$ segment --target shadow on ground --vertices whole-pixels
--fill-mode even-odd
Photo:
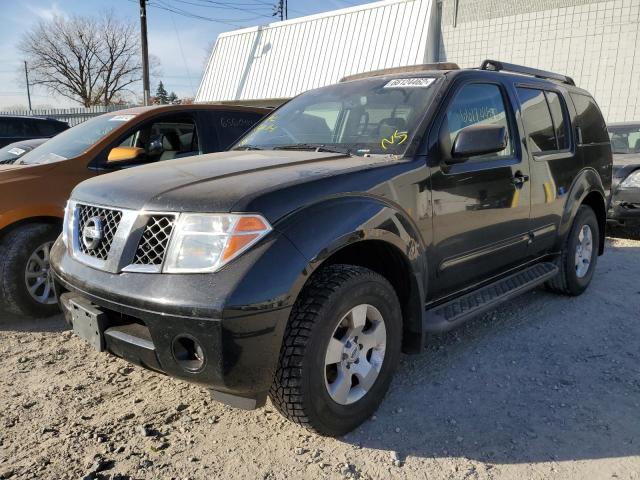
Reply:
[[[345,441],[371,448],[398,451],[402,457],[409,455],[424,457],[460,456],[491,463],[516,463],[626,457],[640,454],[640,262],[640,248],[617,248],[601,258],[593,284],[583,296],[574,298],[559,296],[540,290],[522,296],[458,330],[431,340],[426,352],[418,356],[405,357],[389,394],[374,419],[346,437]]]

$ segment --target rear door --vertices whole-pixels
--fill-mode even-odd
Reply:
[[[527,159],[522,157],[519,132],[513,108],[517,104],[512,90],[499,81],[491,82],[466,79],[454,84],[443,112],[439,113],[435,123],[442,157],[438,163],[431,166],[431,175],[433,206],[434,264],[436,279],[430,290],[437,296],[446,294],[499,273],[521,262],[525,258],[529,239],[530,191],[528,182],[529,168]],[[464,163],[449,165],[445,161],[458,132],[465,127],[485,124],[499,125],[507,128],[509,139],[507,147],[501,152],[468,158]]]
[[[533,257],[543,254],[554,245],[571,185],[577,174],[582,168],[582,161],[576,153],[576,146],[573,140],[571,113],[567,100],[562,91],[555,87],[532,84],[517,84],[516,89],[519,100],[523,126],[526,134],[527,153],[531,167],[531,225],[533,240],[528,253]]]

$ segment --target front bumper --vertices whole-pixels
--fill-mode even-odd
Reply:
[[[625,224],[640,224],[640,188],[619,188],[614,192],[608,214],[608,220],[613,223]]]
[[[51,252],[52,266],[56,290],[67,319],[71,318],[68,301],[72,298],[93,306],[101,313],[100,331],[105,350],[138,365],[184,380],[200,384],[210,389],[214,398],[237,407],[255,408],[264,404],[276,369],[283,334],[291,308],[291,300],[278,295],[264,300],[265,289],[256,293],[256,303],[225,307],[232,299],[247,296],[236,292],[246,290],[246,272],[261,262],[267,249],[272,260],[283,262],[285,257],[290,261],[295,253],[289,249],[286,240],[265,245],[238,261],[234,268],[228,268],[215,274],[193,274],[189,275],[128,273],[114,274],[94,269],[77,261],[70,256],[61,241],[56,242]],[[179,345],[183,338],[195,340],[200,347],[204,362],[200,368],[193,369],[184,364]]]

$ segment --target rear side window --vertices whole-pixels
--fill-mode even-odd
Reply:
[[[560,150],[569,148],[569,143],[567,123],[565,112],[565,108],[563,106],[563,101],[558,93],[546,90],[545,95],[547,99],[553,122],[558,148]]]
[[[577,121],[582,133],[582,144],[604,143],[609,141],[605,122],[599,109],[594,99],[589,96],[575,93],[571,93],[571,98],[575,106],[577,113]]]
[[[34,125],[36,128],[38,135],[45,137],[53,136],[61,131],[56,128],[58,126],[52,122],[44,121],[37,121]]]
[[[561,96],[555,92],[521,87],[516,89],[521,103],[524,127],[530,140],[529,144],[533,154],[537,153],[563,150],[569,148],[568,123]]]
[[[252,127],[262,118],[262,114],[251,112],[222,111],[215,114],[216,121],[215,125],[218,132],[219,141],[221,150],[226,150],[237,140]]]

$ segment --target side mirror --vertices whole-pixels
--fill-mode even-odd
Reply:
[[[114,147],[109,153],[107,161],[108,164],[115,163],[124,162],[136,160],[139,157],[145,153],[144,149],[137,147]]]
[[[507,131],[504,126],[490,125],[475,125],[464,128],[458,132],[452,148],[452,160],[448,163],[463,163],[468,157],[499,152],[505,149],[507,145]]]

